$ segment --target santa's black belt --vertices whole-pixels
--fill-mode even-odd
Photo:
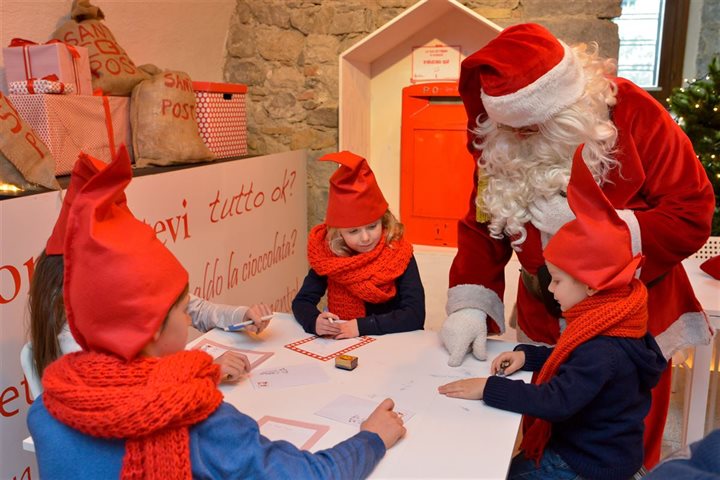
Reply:
[[[551,276],[546,266],[543,265],[538,268],[537,274],[532,274],[522,267],[520,273],[520,277],[526,290],[537,300],[543,304],[548,312],[555,317],[561,317],[561,311],[560,306],[548,288],[551,281]]]

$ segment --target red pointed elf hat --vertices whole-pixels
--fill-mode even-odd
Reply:
[[[575,152],[567,194],[568,203],[576,218],[562,226],[550,240],[544,251],[544,257],[549,262],[583,283],[597,290],[602,290],[624,286],[630,283],[642,261],[642,255],[632,255],[631,236],[628,226],[618,215],[597,184],[582,157],[582,144]]]
[[[70,182],[64,197],[62,207],[50,237],[48,238],[45,251],[47,255],[62,255],[65,237],[65,233],[69,209],[77,193],[85,184],[90,178],[106,166],[106,163],[93,157],[81,152],[72,170],[71,175]],[[118,151],[118,155],[128,155],[125,147],[123,144]],[[127,202],[123,196],[123,203]]]
[[[132,176],[129,157],[125,154],[116,156],[111,163],[90,178],[76,194],[68,213],[64,249],[64,299],[69,327],[74,337],[84,350],[113,354],[127,360],[133,359],[150,340],[163,323],[170,309],[188,283],[188,274],[179,262],[157,238],[150,227],[135,218],[123,202],[125,195],[124,191]]]
[[[348,151],[326,154],[318,160],[323,161],[332,161],[340,163],[340,167],[334,172],[330,179],[329,197],[325,223],[330,227],[341,228],[348,228],[366,225],[380,219],[388,209],[388,203],[385,199],[378,185],[373,173],[365,159]]]
[[[543,123],[557,113],[579,99],[583,92],[586,82],[582,67],[569,47],[544,27],[537,24],[528,23],[507,27],[494,39],[462,62],[459,84],[459,92],[467,111],[469,120],[474,128],[478,116],[486,113],[493,121],[516,128]]]

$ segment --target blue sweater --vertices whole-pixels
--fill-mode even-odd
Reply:
[[[653,469],[645,478],[649,480],[720,480],[720,429],[716,429],[701,440],[671,455]]]
[[[655,340],[649,334],[639,339],[600,336],[589,340],[576,348],[550,381],[537,385],[499,377],[489,377],[484,392],[484,401],[491,406],[543,419],[552,423],[552,433],[548,446],[555,450],[576,473],[584,478],[608,480],[629,478],[642,466],[644,421],[651,402],[651,390],[657,383],[666,366],[666,362]],[[526,353],[525,371],[539,371],[552,352],[551,348],[526,345],[521,345],[515,348]]]
[[[210,417],[190,428],[190,453],[193,479],[258,479],[262,478],[283,479],[358,479],[367,477],[385,454],[384,444],[377,434],[363,431],[331,448],[313,454],[299,449],[285,441],[271,441],[259,434],[257,423],[227,403],[223,403]],[[46,409],[41,395],[30,408],[27,421],[35,446],[40,475],[43,480],[84,478],[98,480],[119,478],[125,449],[123,440],[101,439],[86,435],[56,420]]]
[[[425,296],[416,261],[413,255],[404,273],[396,279],[397,295],[387,302],[380,304],[365,303],[366,313],[365,317],[358,318],[359,335],[379,335],[417,330],[423,329],[425,318]],[[316,334],[315,327],[317,318],[320,312],[317,306],[327,289],[327,277],[319,275],[311,268],[301,288],[292,302],[292,309],[295,317],[307,333]]]

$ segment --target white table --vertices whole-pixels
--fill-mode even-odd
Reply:
[[[359,366],[353,371],[336,370],[333,359],[323,362],[285,348],[286,344],[309,336],[300,327],[291,315],[277,315],[258,340],[246,335],[213,330],[202,337],[234,347],[274,352],[273,356],[257,367],[258,371],[267,368],[313,363],[321,366],[331,379],[329,383],[293,387],[280,390],[255,390],[248,379],[237,385],[221,387],[227,401],[257,420],[267,415],[329,426],[330,430],[312,447],[312,451],[328,448],[357,432],[357,428],[315,415],[316,411],[342,394],[381,400],[388,396],[416,414],[406,422],[407,436],[391,449],[372,474],[372,478],[462,478],[505,479],[520,422],[520,415],[488,407],[481,401],[451,399],[437,393],[437,386],[460,378],[488,375],[490,362],[479,362],[469,354],[461,368],[447,367],[447,355],[435,331],[419,331],[375,337],[375,341],[348,353],[359,358]],[[489,358],[512,348],[515,344],[490,340],[488,344]],[[515,375],[529,382],[530,373],[524,372]]]
[[[708,345],[696,346],[691,377],[690,381],[688,403],[685,408],[683,444],[691,443],[704,437],[706,426],[706,411],[708,403],[708,393],[710,389],[711,409],[714,409],[717,387],[717,374],[712,379],[712,388],[711,384],[710,372],[713,366],[716,372],[720,363],[720,352],[716,352],[716,358],[713,360],[713,346],[715,342],[711,341]],[[714,332],[720,331],[720,282],[698,268],[706,259],[688,258],[682,262],[690,280],[696,295],[708,317]],[[712,421],[714,414],[707,419]]]
[[[419,331],[375,337],[375,341],[347,353],[359,357],[359,365],[353,372],[335,368],[333,360],[322,362],[283,347],[288,343],[308,337],[291,315],[283,314],[275,317],[266,331],[259,337],[214,330],[189,343],[189,347],[205,338],[232,347],[275,353],[268,360],[258,365],[257,370],[310,363],[321,365],[330,378],[330,383],[299,386],[278,390],[255,390],[247,378],[238,384],[220,386],[226,401],[257,420],[266,415],[329,426],[329,430],[310,450],[315,451],[330,447],[356,433],[358,428],[315,415],[316,411],[342,394],[373,399],[378,402],[389,396],[405,409],[413,412],[414,416],[406,422],[407,436],[391,449],[373,472],[370,478],[450,478],[505,479],[521,419],[520,415],[488,407],[481,401],[451,399],[437,393],[437,386],[461,378],[488,375],[490,362],[480,362],[469,354],[461,367],[447,367],[447,355],[435,331]],[[488,340],[488,357],[492,359],[501,352],[512,349],[516,344],[492,340]],[[23,443],[24,450],[35,452],[32,438],[28,436]],[[518,372],[513,377],[530,381],[530,372]]]

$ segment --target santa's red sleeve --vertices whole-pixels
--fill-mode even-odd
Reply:
[[[500,333],[504,331],[504,309],[502,301],[505,287],[504,268],[513,253],[508,239],[495,239],[491,237],[486,224],[477,222],[475,200],[477,193],[477,162],[476,162],[472,193],[469,198],[467,214],[458,223],[458,251],[450,268],[448,300],[446,308],[448,314],[466,308],[479,308],[488,314],[488,333]],[[478,151],[471,151],[476,158]]]
[[[696,157],[689,139],[665,110],[644,91],[626,80],[617,79],[618,90],[617,105],[612,111],[612,118],[619,131],[617,158],[621,165],[611,176],[612,183],[605,185],[603,189],[616,207],[633,211],[640,228],[642,251],[646,258],[640,277],[647,283],[653,282],[700,248],[709,236],[714,205],[713,189],[701,164]]]

